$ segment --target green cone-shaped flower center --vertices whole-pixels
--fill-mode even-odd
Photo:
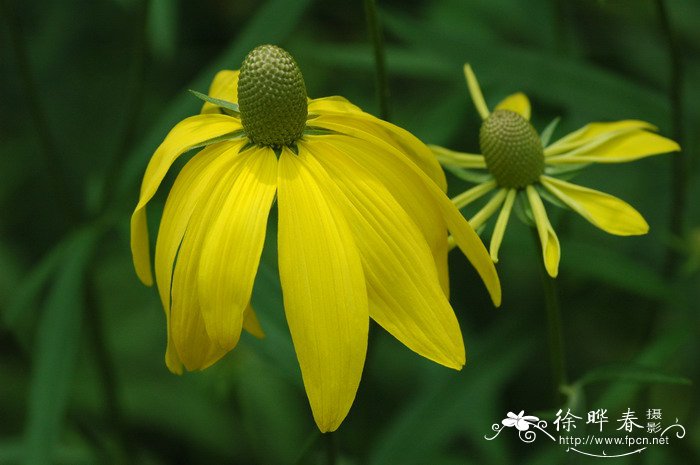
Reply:
[[[291,144],[301,137],[307,119],[307,96],[303,77],[298,66],[290,54],[278,47],[271,45],[263,45],[257,47],[248,54],[241,67],[238,85],[238,103],[243,127],[252,142],[261,145],[278,147]]]
[[[544,171],[544,157],[543,146],[537,133],[531,124],[518,113],[507,110],[496,110],[483,122],[480,131],[480,146],[488,169],[494,177],[499,186],[509,188],[522,188],[537,181]]]

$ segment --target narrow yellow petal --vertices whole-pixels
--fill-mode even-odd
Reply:
[[[320,142],[309,145],[309,150],[337,184],[338,188],[334,195],[338,200],[354,236],[361,256],[369,294],[370,316],[405,345],[426,358],[455,369],[461,369],[465,361],[464,346],[458,322],[440,284],[431,250],[420,230],[373,172],[356,160],[355,151],[365,151],[361,146],[345,145],[339,150],[337,144]]]
[[[481,118],[485,120],[490,114],[488,107],[485,101],[477,79],[470,65],[465,63],[464,68],[464,72],[468,87],[470,93],[474,104]]]
[[[547,176],[541,176],[542,185],[564,203],[597,227],[611,234],[625,236],[647,234],[649,226],[640,213],[627,203],[613,196],[598,191],[573,184]]]
[[[497,187],[495,179],[481,184],[479,184],[460,194],[454,197],[452,201],[457,208],[461,209],[490,192]]]
[[[283,149],[279,162],[278,197],[279,223],[279,268],[287,320],[301,369],[305,387],[316,423],[322,432],[335,431],[346,416],[354,400],[359,383],[366,353],[369,321],[367,291],[359,253],[349,226],[341,210],[327,190],[331,182],[327,175],[314,164],[300,143],[299,156],[295,155],[288,149]]]
[[[517,193],[517,189],[508,189],[506,198],[499,214],[490,242],[490,256],[495,263],[498,263],[498,254],[505,232],[515,199]]]
[[[216,74],[210,86],[208,94],[211,97],[234,103],[238,103],[238,83],[239,71],[227,70],[222,70]],[[202,106],[201,113],[212,113],[216,114],[220,113],[219,107],[206,101]]]
[[[529,185],[526,189],[529,202],[534,216],[537,229],[540,239],[543,258],[546,270],[551,277],[556,277],[558,274],[558,269],[560,258],[560,247],[558,239],[548,219],[545,208],[539,195],[533,186]]]
[[[444,165],[449,165],[464,168],[471,168],[486,169],[486,164],[483,155],[475,154],[471,154],[454,151],[435,145],[429,145],[429,147],[435,155],[439,162]]]
[[[132,215],[131,222],[131,245],[133,260],[137,274],[143,283],[147,285],[152,285],[149,244],[145,207],[155,193],[173,162],[181,155],[204,141],[242,129],[239,120],[223,115],[196,115],[180,122],[173,128],[151,158],[143,179],[139,201]]]
[[[392,145],[373,135],[325,117],[319,117],[316,122],[322,127],[357,138],[356,145],[367,143],[367,150],[355,152],[356,158],[366,167],[373,166],[372,170],[388,185],[394,185],[398,182],[411,187],[427,207],[437,212],[454,236],[455,241],[482,279],[495,305],[500,305],[501,297],[500,283],[493,263],[479,237],[445,194],[420,168]],[[373,167],[382,168],[383,172],[390,171],[386,176],[377,174]],[[395,198],[404,206],[404,199],[390,189]],[[422,223],[420,217],[409,215],[413,218]],[[344,136],[334,136],[339,142]],[[404,207],[408,213],[408,208]]]
[[[646,157],[680,150],[679,145],[672,140],[644,130],[622,130],[617,132],[602,134],[571,150],[557,155],[551,155],[547,157],[546,162],[552,165],[559,164],[602,163],[620,163],[632,161]]]
[[[267,146],[248,150],[238,156],[243,158],[236,181],[230,184],[219,214],[209,225],[199,263],[198,284],[200,305],[208,334],[212,340],[223,348],[230,349],[236,345],[240,336],[245,310],[249,303],[264,243],[268,216],[276,191],[277,171],[277,159],[273,150]]]
[[[469,224],[475,229],[477,229],[492,217],[503,203],[506,197],[507,191],[506,189],[500,189],[477,213],[469,220]]]
[[[527,120],[530,120],[531,112],[531,107],[529,99],[524,93],[518,92],[507,97],[498,104],[495,109],[498,110],[509,110],[517,113]]]
[[[196,370],[203,369],[213,364],[227,352],[227,348],[223,348],[212,341],[207,332],[199,301],[198,282],[199,263],[204,243],[209,229],[221,211],[231,186],[240,172],[241,156],[236,156],[236,162],[223,167],[216,175],[212,187],[207,191],[202,193],[189,221],[177,255],[172,281],[171,295],[172,299],[170,320],[171,324],[171,336],[180,359],[188,370]]]

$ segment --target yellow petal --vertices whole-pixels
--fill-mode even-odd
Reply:
[[[495,304],[499,306],[501,297],[500,283],[492,261],[479,237],[440,188],[419,168],[400,151],[383,140],[371,134],[332,120],[331,118],[319,117],[316,122],[323,127],[358,138],[355,145],[366,147],[362,152],[354,151],[355,155],[362,165],[368,167],[372,166],[371,171],[377,174],[387,186],[402,183],[410,187],[428,208],[438,212],[444,223],[453,234],[455,241],[482,278]],[[408,208],[404,207],[411,217],[421,225],[424,220],[422,217],[412,215]],[[404,206],[403,198],[390,189],[396,199]],[[386,175],[380,175],[376,169],[382,168]]]
[[[363,112],[349,112],[345,113],[318,111],[320,117],[313,120],[309,124],[323,127],[324,121],[338,123],[370,134],[383,140],[402,152],[414,163],[420,168],[446,193],[447,187],[446,178],[441,166],[431,150],[422,142],[409,132],[397,126]]]
[[[261,339],[265,337],[265,334],[254,310],[252,306],[248,305],[244,314],[244,318],[243,327],[246,331],[255,337]]]
[[[487,119],[490,113],[485,101],[477,79],[470,65],[465,63],[464,68],[464,72],[470,94],[476,108],[482,119]]]
[[[241,129],[241,123],[233,118],[223,115],[198,115],[186,119],[177,124],[170,132],[154,154],[149,163],[143,179],[139,201],[131,217],[131,247],[134,264],[137,274],[144,284],[151,285],[152,281],[148,233],[145,207],[155,193],[171,165],[182,154],[205,141]]]
[[[656,127],[643,121],[633,120],[624,120],[610,123],[591,123],[559,140],[545,148],[545,155],[549,164],[566,163],[588,163],[592,162],[611,163],[626,162],[653,155],[680,150],[678,144],[671,140],[655,134]]]
[[[498,104],[495,109],[498,110],[509,110],[517,113],[527,120],[530,120],[531,110],[530,102],[527,96],[523,92],[518,92],[507,97]]]
[[[341,113],[346,113],[350,112],[355,113],[362,113],[361,109],[343,97],[339,96],[331,96],[317,99],[310,99],[308,105],[308,110],[309,114],[330,113],[334,112]],[[314,125],[312,121],[310,125]]]
[[[441,164],[473,169],[474,168],[478,168],[485,169],[486,167],[485,160],[483,155],[465,153],[454,151],[435,145],[429,145],[429,147],[435,155],[438,160]]]
[[[446,185],[446,181],[439,165],[428,148],[412,136],[408,137],[405,132],[401,133],[405,139],[405,144],[398,144],[396,139],[387,139],[381,135],[387,133],[372,122],[381,120],[367,120],[364,124],[361,119],[335,116],[323,114],[314,121],[321,127],[329,125],[355,133],[356,138],[350,139],[345,136],[324,136],[308,137],[309,143],[318,140],[336,140],[342,144],[353,144],[364,147],[366,154],[363,164],[384,181],[385,186],[419,226],[432,250],[445,293],[449,296],[449,281],[447,265],[447,227],[440,211],[433,208],[425,199],[432,196],[421,180],[410,181],[397,176],[391,160],[395,159],[397,151],[404,154],[401,158],[426,172],[432,170],[431,165],[441,172],[438,180],[434,170],[433,175],[426,173],[442,190]],[[422,145],[422,155],[415,153],[412,158],[403,148],[406,144]],[[393,153],[385,153],[370,140],[381,140]],[[423,164],[415,163],[416,158],[432,157],[432,162]]]
[[[227,70],[222,70],[216,74],[210,86],[208,94],[211,97],[234,103],[238,103],[238,97],[237,93],[238,89],[238,83],[239,71]],[[219,107],[206,101],[202,106],[201,113],[212,113],[216,114],[220,113]]]
[[[168,347],[166,351],[166,363],[171,370],[178,373],[182,371],[177,353],[172,343],[170,318],[171,296],[171,282],[175,260],[184,234],[193,212],[203,193],[209,193],[221,175],[229,169],[242,142],[234,142],[223,144],[217,144],[206,148],[192,158],[179,174],[168,196],[159,227],[155,256],[155,264],[156,280],[161,301],[165,312],[168,331]]]
[[[426,358],[455,369],[461,369],[465,361],[464,346],[459,325],[447,298],[441,288],[431,250],[420,230],[372,170],[358,162],[355,152],[365,150],[354,145],[320,142],[308,145],[309,150],[337,184],[338,188],[333,195],[339,202],[354,236],[361,256],[369,294],[370,316],[405,345]]]
[[[558,239],[548,219],[545,208],[539,195],[536,190],[531,184],[526,187],[528,199],[535,219],[536,226],[540,240],[543,258],[546,270],[551,277],[556,277],[558,274],[558,269],[560,258],[560,247]]]
[[[209,190],[202,193],[190,219],[177,255],[171,292],[172,299],[170,320],[171,324],[171,336],[180,358],[188,370],[204,369],[214,363],[226,353],[227,349],[213,342],[207,332],[200,305],[198,287],[199,263],[207,233],[221,211],[231,186],[240,172],[242,157],[236,156],[235,161],[219,170]],[[239,315],[239,332],[242,325],[243,315]]]
[[[238,156],[243,159],[236,180],[228,186],[228,192],[218,215],[209,225],[199,264],[198,284],[200,304],[207,331],[211,339],[225,349],[231,349],[237,344],[243,321],[244,312],[249,303],[264,243],[268,216],[276,192],[277,170],[277,159],[273,150],[267,146],[247,150]]]
[[[497,185],[495,180],[491,180],[477,185],[458,195],[453,198],[452,201],[457,208],[460,209],[479,199],[496,188]]]
[[[542,176],[540,180],[543,186],[564,203],[594,225],[608,233],[623,236],[647,234],[649,226],[640,213],[627,203],[617,198],[602,192],[579,186],[547,176]]]
[[[493,233],[491,238],[489,251],[492,259],[495,263],[498,263],[498,254],[505,232],[515,199],[517,193],[517,189],[508,189],[507,195],[496,222]]]
[[[305,387],[316,423],[322,432],[333,431],[341,424],[353,403],[360,379],[366,353],[369,319],[366,286],[360,258],[354,238],[341,210],[326,188],[331,182],[326,174],[310,161],[310,155],[300,145],[299,156],[295,155],[288,149],[283,149],[279,162],[278,199],[279,223],[279,268],[287,320],[301,368]]]
[[[654,133],[643,130],[635,130],[633,131],[624,131],[602,134],[595,138],[576,148],[558,155],[551,155],[546,158],[547,164],[559,164],[602,163],[619,163],[632,161],[646,157],[681,150],[676,142]]]
[[[507,191],[506,189],[500,189],[469,221],[469,223],[474,229],[478,229],[482,225],[491,218],[503,203],[506,197]]]

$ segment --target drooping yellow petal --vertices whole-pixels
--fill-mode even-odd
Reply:
[[[317,99],[310,99],[308,103],[308,111],[310,115],[333,112],[342,113],[362,113],[361,109],[343,97],[341,96],[331,96]],[[313,125],[313,121],[311,121],[310,125]]]
[[[323,122],[333,122],[365,132],[385,141],[400,151],[419,167],[445,192],[447,188],[446,178],[441,166],[431,150],[422,142],[410,133],[402,128],[363,112],[348,112],[342,113],[334,112],[318,111],[320,118],[312,120],[309,124],[323,127]]]
[[[474,104],[481,118],[485,120],[490,114],[488,107],[485,101],[477,79],[470,65],[465,63],[464,68],[464,72],[470,94]]]
[[[541,199],[535,188],[529,184],[526,189],[527,195],[534,217],[538,233],[540,240],[543,258],[546,270],[551,277],[556,277],[558,274],[558,269],[560,258],[560,247],[558,239],[555,232],[551,226]]]
[[[243,322],[244,311],[249,304],[264,242],[268,215],[276,192],[277,170],[277,159],[273,150],[267,146],[247,150],[238,156],[242,159],[236,181],[230,184],[219,214],[209,225],[199,263],[198,284],[200,305],[209,337],[222,348],[231,349],[237,344]]]
[[[452,201],[457,208],[460,209],[479,199],[497,187],[496,180],[491,180],[473,187],[464,192],[459,194],[452,199]]]
[[[401,152],[383,140],[373,135],[325,117],[319,117],[316,122],[322,127],[356,137],[355,145],[366,147],[363,151],[354,151],[356,157],[365,167],[374,166],[383,168],[383,172],[390,171],[390,176],[380,176],[387,186],[399,180],[419,192],[423,203],[439,213],[442,219],[452,233],[457,244],[483,280],[495,304],[500,306],[501,294],[500,283],[493,263],[479,237],[453,204],[430,178]],[[395,198],[401,202],[401,198],[390,189]],[[409,215],[415,220],[423,222],[419,217]],[[372,172],[378,173],[373,167]]]
[[[498,104],[495,109],[498,110],[509,110],[517,113],[527,120],[530,120],[531,112],[531,107],[529,99],[524,93],[518,92],[507,97]]]
[[[143,283],[150,286],[152,282],[148,233],[145,207],[155,193],[165,175],[172,164],[178,157],[187,151],[210,139],[240,130],[241,126],[240,122],[233,118],[223,115],[196,115],[180,122],[173,128],[151,158],[143,179],[139,201],[131,217],[131,247],[134,264],[137,274]]]
[[[475,229],[477,229],[492,217],[503,203],[506,197],[507,191],[506,189],[500,189],[469,221],[469,224]]]
[[[676,142],[654,133],[643,130],[625,131],[603,134],[572,150],[556,155],[546,157],[546,163],[551,165],[560,164],[603,163],[620,163],[632,161],[646,157],[681,150]]]
[[[444,165],[449,165],[464,168],[470,168],[485,169],[486,167],[485,160],[483,155],[475,154],[471,154],[454,151],[435,145],[429,145],[429,147],[435,155],[439,162]]]
[[[343,213],[327,190],[330,180],[326,174],[309,161],[310,156],[301,145],[298,157],[284,147],[279,162],[278,199],[279,223],[279,268],[287,319],[315,421],[322,432],[334,431],[344,419],[353,403],[360,379],[366,353],[369,320],[367,291],[358,249]]]
[[[216,74],[210,86],[208,94],[210,97],[234,103],[238,103],[238,84],[239,70],[222,70]],[[211,113],[217,114],[220,113],[219,107],[209,102],[205,102],[202,107],[201,112],[202,114]]]
[[[241,157],[237,155],[234,162],[221,169],[214,178],[213,184],[209,190],[202,193],[190,219],[177,255],[173,276],[171,314],[171,336],[180,358],[188,370],[197,370],[206,368],[214,363],[226,353],[227,349],[213,342],[207,333],[199,300],[198,284],[199,262],[208,231],[220,213],[232,184],[240,173]]]
[[[358,137],[352,138],[340,135],[320,136],[308,136],[309,143],[318,140],[331,140],[341,145],[350,147],[354,146],[363,147],[365,157],[362,163],[380,178],[401,206],[417,224],[423,233],[432,250],[445,293],[449,296],[449,279],[447,265],[448,246],[446,242],[447,234],[447,227],[440,211],[432,206],[430,202],[426,202],[426,198],[430,198],[430,192],[418,178],[408,179],[397,176],[394,165],[397,150],[402,150],[391,142],[375,136],[371,133],[362,130],[360,125],[351,126],[343,125],[347,119],[322,115],[315,122],[320,125],[335,124],[335,128],[344,128],[355,133]],[[363,139],[365,136],[372,140],[382,140],[384,145],[394,153],[385,153],[382,148]],[[433,156],[433,163],[439,167]],[[411,162],[403,155],[404,160]]]
[[[340,146],[336,143],[319,141],[308,146],[309,150],[337,184],[338,188],[334,196],[340,203],[354,236],[361,256],[369,294],[370,316],[405,345],[426,358],[455,369],[461,369],[465,361],[464,346],[459,325],[447,298],[441,288],[431,251],[420,230],[373,172],[358,161],[351,144]],[[364,151],[361,147],[354,150]]]
[[[168,345],[166,351],[166,363],[173,372],[180,373],[179,358],[173,344],[171,333],[170,313],[171,305],[171,282],[175,260],[184,234],[193,212],[203,193],[210,192],[218,177],[229,169],[242,143],[238,141],[217,144],[207,147],[191,159],[179,174],[168,196],[160,224],[155,255],[155,270],[157,286],[166,317],[168,332]]]
[[[597,227],[611,234],[625,236],[647,234],[649,226],[640,213],[627,203],[613,196],[591,189],[546,176],[542,176],[540,180],[543,186],[569,207]]]
[[[517,189],[508,189],[507,195],[496,222],[493,233],[491,238],[489,251],[492,259],[495,263],[498,263],[498,254],[505,232],[515,199],[517,193]]]
[[[255,337],[261,339],[265,337],[265,334],[257,316],[252,306],[249,304],[244,313],[244,317],[243,328],[249,333]]]

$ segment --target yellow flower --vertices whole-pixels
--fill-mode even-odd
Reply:
[[[643,121],[629,120],[606,123],[592,123],[549,144],[556,121],[538,135],[530,122],[530,102],[523,93],[513,94],[498,104],[493,112],[489,111],[476,78],[470,66],[466,63],[464,70],[469,90],[476,108],[483,120],[480,132],[480,145],[482,154],[470,154],[452,151],[438,146],[430,146],[441,163],[464,178],[476,182],[476,186],[455,197],[452,202],[460,209],[493,192],[487,203],[471,218],[470,223],[477,230],[499,211],[490,243],[490,254],[494,262],[498,262],[498,252],[517,196],[522,196],[522,204],[531,211],[540,240],[545,266],[550,276],[557,277],[560,258],[560,248],[557,236],[549,221],[542,199],[550,200],[555,205],[573,210],[597,227],[611,234],[623,236],[648,233],[648,225],[642,216],[626,202],[607,194],[557,179],[557,175],[570,174],[591,163],[623,163],[653,155],[680,150],[677,143],[654,133],[656,127]],[[487,173],[473,172],[483,168]]]
[[[459,370],[466,360],[459,324],[448,301],[447,252],[448,229],[482,278],[495,304],[500,304],[500,285],[492,261],[477,234],[445,195],[445,176],[428,148],[404,130],[369,115],[340,97],[307,99],[303,79],[291,55],[276,46],[260,46],[247,55],[240,71],[221,71],[215,76],[201,113],[177,123],[154,154],[145,172],[140,198],[131,220],[132,253],[137,274],[146,285],[152,284],[148,235],[145,209],[175,159],[191,149],[205,147],[184,166],[170,191],[160,224],[155,253],[155,276],[168,324],[167,366],[174,372],[207,368],[236,346],[243,328],[260,337],[262,332],[249,302],[265,237],[268,214],[276,198],[278,209],[278,258],[286,316],[314,417],[322,432],[335,430],[346,416],[355,396],[364,364],[370,317],[416,353],[443,365]]]

